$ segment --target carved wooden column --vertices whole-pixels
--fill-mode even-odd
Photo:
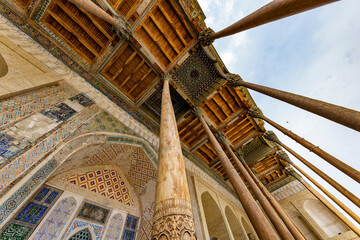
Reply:
[[[268,131],[263,134],[265,138],[278,144],[288,151],[289,152],[307,166],[326,181],[332,186],[345,196],[356,205],[360,208],[360,199],[337,182],[319,169],[302,157],[286,145],[282,143],[272,131]]]
[[[238,167],[242,176],[244,177],[250,188],[256,197],[266,214],[277,231],[282,239],[286,239],[289,240],[294,239],[292,235],[280,218],[265,196],[263,194],[252,178],[235,154],[228,143],[225,135],[221,132],[216,134],[217,140],[222,143],[230,154],[233,160],[234,160]]]
[[[306,148],[310,151],[316,154],[350,177],[356,181],[360,183],[360,172],[348,165],[336,158],[324,151],[320,148],[311,143],[304,139],[287,129],[276,123],[265,116],[263,114],[260,109],[254,106],[249,109],[248,112],[249,115],[254,118],[258,118],[262,119],[266,122],[273,126],[283,133],[291,138]]]
[[[220,159],[220,161],[224,168],[238,196],[240,201],[252,224],[257,234],[261,240],[265,239],[268,240],[279,240],[279,238],[275,231],[270,224],[257,204],[249,191],[225,153],[216,139],[213,133],[212,133],[203,116],[200,108],[195,108],[194,113],[199,119],[208,136],[213,147],[217,154]]]
[[[171,79],[171,75],[164,75],[164,85],[162,95],[160,134],[159,161],[158,168],[158,177],[157,181],[153,223],[153,231],[152,240],[195,240],[196,238],[191,206],[190,197],[180,141],[177,128],[175,116],[169,90],[169,82]]]
[[[304,240],[306,239],[301,232],[280,205],[274,198],[272,195],[266,188],[263,184],[256,176],[244,160],[242,152],[236,152],[235,154],[251,177],[268,200],[277,213],[285,224],[293,236],[296,240]]]
[[[70,2],[90,13],[96,16],[112,25],[115,32],[119,37],[123,38],[128,39],[131,34],[131,30],[130,23],[126,20],[124,16],[119,16],[113,17],[103,10],[90,0],[67,0]]]
[[[229,74],[228,82],[234,86],[242,86],[256,91],[293,105],[318,115],[343,125],[353,129],[360,132],[360,112],[350,109],[339,106],[314,99],[291,93],[255,84],[243,81],[239,75],[233,74]]]
[[[312,187],[301,178],[291,167],[287,167],[286,170],[287,173],[295,178],[300,182],[301,182],[303,186],[304,186],[319,200],[331,211],[341,220],[354,232],[359,236],[360,236],[360,231],[346,218],[333,206],[326,201],[324,197],[323,197]]]
[[[206,46],[210,44],[216,39],[235,34],[267,23],[287,17],[293,15],[337,1],[338,0],[274,0],[266,5],[259,9],[242,19],[228,27],[216,33],[212,30],[208,30],[201,33],[199,39],[202,44]]]

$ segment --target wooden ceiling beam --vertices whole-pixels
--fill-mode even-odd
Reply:
[[[145,61],[143,58],[141,61],[133,70],[125,79],[121,84],[119,87],[120,88],[122,88],[132,77],[142,66],[145,62]]]
[[[124,63],[115,73],[113,77],[110,79],[113,81],[120,75],[124,68],[128,65],[130,61],[132,61],[134,57],[138,54],[136,51],[137,50],[131,49],[134,51],[130,56]],[[124,50],[126,49],[125,47]]]
[[[130,96],[133,92],[142,82],[152,71],[151,67],[149,67],[149,69],[141,78],[137,83],[132,86],[134,87],[130,87],[132,88],[128,91],[129,93]]]

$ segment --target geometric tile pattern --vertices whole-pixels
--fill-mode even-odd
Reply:
[[[76,111],[64,103],[59,103],[45,110],[41,111],[41,113],[57,122],[65,121],[75,114],[76,112]]]
[[[93,230],[94,236],[95,234],[95,239],[93,240],[99,240],[100,238],[101,233],[103,229],[103,227],[98,225],[82,221],[81,220],[75,219],[71,226],[64,237],[63,238],[63,239],[67,239],[67,238],[71,232],[72,232],[76,229],[78,229],[86,227],[92,230]]]
[[[95,104],[77,114],[75,118],[73,118],[64,124],[45,139],[40,142],[35,146],[17,158],[9,164],[0,170],[0,191],[36,162],[42,158],[46,154],[50,151],[54,149],[54,147],[75,131],[79,127],[85,122],[93,115],[96,114],[99,109]]]
[[[31,114],[42,110],[53,105],[61,102],[77,94],[79,92],[73,88],[69,85],[65,83],[62,83],[57,86],[53,86],[45,87],[41,88],[34,91],[7,99],[0,102],[0,128],[8,124],[21,119]]]
[[[119,213],[117,214],[115,214],[111,219],[110,223],[106,232],[105,237],[104,239],[109,240],[119,240],[121,236],[122,227],[123,223],[123,218],[121,214]]]
[[[39,170],[18,190],[0,206],[0,224],[2,224],[11,213],[23,202],[28,195],[32,193],[35,188],[42,183],[42,182],[50,173],[57,166],[57,162],[53,159],[52,159],[46,163],[44,167]],[[44,197],[39,199],[40,200],[36,199],[35,200],[39,201],[43,199],[45,196]]]
[[[108,198],[116,200],[126,205],[133,206],[134,204],[133,200],[124,181],[123,181],[118,173],[114,170],[95,170],[97,171],[92,171],[81,174],[77,174],[66,179],[69,182],[89,190],[90,191],[97,193]]]
[[[76,201],[73,197],[69,197],[61,200],[42,224],[39,229],[34,236],[34,239],[39,240],[55,240],[59,238],[59,235],[62,230],[69,219],[76,206]]]
[[[71,240],[92,240],[91,235],[91,234],[88,229],[85,229],[76,233],[68,239]]]
[[[132,161],[129,173],[129,177],[133,180],[133,183],[135,187],[138,191],[142,191],[147,182],[152,180],[156,180],[156,170],[155,168],[146,155],[143,149],[139,147],[134,149],[132,156]]]
[[[126,218],[124,234],[123,235],[123,239],[129,240],[133,240],[135,237],[137,225],[139,218],[135,216],[128,214]]]
[[[18,211],[7,223],[1,230],[0,239],[27,239],[35,228],[38,226],[42,219],[53,205],[63,191],[44,185],[41,190],[34,194],[27,204]],[[53,192],[57,192],[56,196],[50,204],[46,204],[45,202],[48,196],[50,196]],[[45,197],[39,198],[39,194]],[[47,188],[49,190],[43,190]],[[42,199],[38,201],[36,199]]]

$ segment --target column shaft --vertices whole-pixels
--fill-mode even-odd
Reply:
[[[89,0],[67,0],[70,2],[83,9],[92,14],[109,23],[112,25],[115,25],[115,19],[102,9],[96,5],[96,4]]]
[[[195,230],[194,225],[190,200],[190,195],[186,175],[181,146],[176,123],[175,116],[170,96],[168,76],[165,77],[162,96],[160,134],[159,160],[158,169],[158,173],[153,221],[153,233],[152,240],[173,240],[177,239],[196,240]]]
[[[259,92],[277,99],[288,103],[313,113],[338,123],[353,129],[360,132],[360,112],[350,109],[339,106],[314,99],[291,93],[286,92],[279,90],[255,84],[247,82],[239,82],[237,84]]]
[[[277,20],[309,10],[327,4],[337,1],[335,0],[279,0],[275,0],[259,9],[242,19],[228,27],[220,31],[213,34],[212,36],[213,40],[234,34]]]
[[[239,168],[241,174],[245,179],[251,189],[258,200],[263,209],[282,239],[294,239],[294,238],[290,232],[280,218],[270,203],[264,195],[244,167],[231,148],[228,143],[223,143],[233,159],[236,163]]]
[[[319,169],[302,157],[297,153],[287,146],[281,142],[281,146],[289,152],[307,166],[331,185],[332,186],[345,196],[357,206],[360,207],[360,199],[353,194],[338,183],[333,179]]]
[[[245,164],[243,164],[245,168],[257,185],[266,197],[282,220],[290,231],[293,236],[296,240],[304,240],[306,239],[301,232],[294,223],[284,210],[262,183],[255,175],[250,168],[250,167]]]
[[[261,240],[279,240],[279,238],[269,222],[268,221],[255,201],[244,183],[233,166],[213,134],[202,116],[199,116],[199,119],[207,134],[226,172],[247,214],[257,234]]]
[[[285,128],[275,122],[264,116],[260,117],[262,119],[279,130],[280,131],[294,140],[303,146],[319,156],[350,177],[356,181],[360,183],[360,172],[348,165],[336,158],[324,151],[320,148],[311,143]]]
[[[297,164],[292,163],[292,166],[297,169],[300,173],[308,179],[317,187],[323,192],[333,201],[340,207],[349,215],[356,221],[360,224],[360,217],[358,216],[346,206],[339,200],[326,189],[316,181],[300,168],[296,165]],[[350,228],[349,224],[347,224],[348,220],[346,218],[344,221]],[[305,184],[302,182],[304,186],[308,188],[307,184]]]
[[[331,211],[340,219],[354,232],[359,236],[360,236],[360,231],[347,219],[341,214],[330,204],[319,194],[310,186],[302,179],[298,180],[317,198]]]

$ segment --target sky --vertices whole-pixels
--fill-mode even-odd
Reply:
[[[348,108],[360,111],[360,15],[358,11],[360,7],[360,0],[346,0],[337,2],[303,13],[260,26],[235,35],[215,40],[214,45],[230,72],[239,74],[245,81],[317,99]],[[249,90],[258,107],[263,111],[264,115],[309,141],[356,169],[360,172],[360,133],[351,129],[286,103],[253,91]],[[255,1],[247,0],[198,0],[206,16],[206,24],[216,32],[232,24],[271,1],[259,0]],[[274,131],[280,140],[360,198],[360,185],[349,177],[325,161],[268,124],[264,124],[266,129]],[[292,161],[303,169],[347,206],[355,213],[360,213],[360,209],[289,153],[288,154]],[[360,229],[360,225],[349,217],[348,218]],[[333,203],[346,217],[348,215]]]

